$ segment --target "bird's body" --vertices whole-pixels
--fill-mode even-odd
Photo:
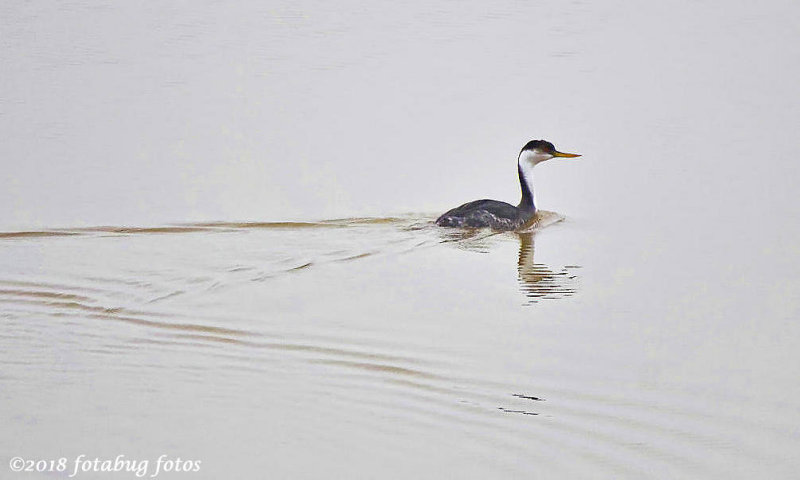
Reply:
[[[469,202],[448,211],[439,217],[436,222],[438,226],[465,228],[477,228],[488,227],[498,230],[516,230],[522,228],[534,217],[536,211],[532,193],[527,182],[521,165],[518,169],[522,191],[522,199],[517,207],[508,203],[495,200],[485,199]]]
[[[518,172],[522,195],[520,203],[516,206],[500,201],[485,199],[469,202],[448,211],[442,215],[436,220],[436,224],[443,227],[472,228],[480,228],[487,227],[497,230],[517,230],[526,226],[534,217],[536,210],[533,194],[532,175],[533,167],[537,164],[554,157],[576,157],[580,155],[557,152],[551,142],[540,140],[534,140],[525,145],[518,156]]]
[[[475,228],[488,227],[498,230],[516,230],[525,225],[535,214],[535,209],[527,210],[522,210],[508,203],[489,199],[483,199],[466,203],[445,213],[436,220],[437,225],[445,227]]]

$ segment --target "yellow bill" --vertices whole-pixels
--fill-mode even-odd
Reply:
[[[566,153],[556,151],[553,153],[554,157],[558,157],[569,158],[579,157],[582,155],[578,154]]]

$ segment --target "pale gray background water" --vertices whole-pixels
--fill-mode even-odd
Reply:
[[[35,478],[7,470],[9,458],[105,457],[154,459],[163,454],[203,460],[203,471],[180,478],[770,478],[792,478],[800,468],[800,326],[798,160],[800,44],[800,8],[793,2],[448,2],[411,4],[336,2],[184,2],[139,4],[7,2],[0,5],[0,228],[3,233],[73,228],[69,237],[4,235],[0,240],[0,355],[1,477]],[[429,226],[436,214],[467,200],[485,197],[517,201],[516,152],[530,138],[545,138],[582,158],[544,164],[536,170],[538,204],[567,218],[527,238],[510,235],[457,238]],[[211,221],[228,224],[165,231],[73,230],[89,226],[157,226]],[[395,219],[289,225],[233,223],[364,217]],[[520,256],[529,259],[535,242],[535,269],[519,268]]]

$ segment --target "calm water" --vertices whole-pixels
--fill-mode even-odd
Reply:
[[[452,2],[405,4],[298,2],[125,4],[5,2],[0,9],[0,293],[0,478],[69,478],[75,457],[150,460],[150,475],[159,456],[202,461],[199,473],[161,473],[158,478],[665,478],[795,478],[800,468],[800,204],[797,200],[800,105],[797,98],[800,8],[793,2],[733,5],[728,2]],[[517,200],[516,153],[531,138],[545,138],[582,157],[538,166],[535,193],[543,211],[538,227],[527,233],[457,232],[433,226],[436,215],[469,199]],[[69,459],[67,472],[11,473],[10,459]],[[80,472],[75,478],[137,478],[133,473]]]

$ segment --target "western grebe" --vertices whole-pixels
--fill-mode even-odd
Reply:
[[[445,227],[479,228],[488,227],[497,230],[515,230],[523,227],[534,217],[536,210],[533,195],[532,171],[535,166],[540,163],[555,157],[572,158],[581,156],[576,154],[558,152],[552,143],[544,140],[532,140],[523,147],[518,157],[518,173],[522,195],[521,201],[518,206],[494,200],[485,199],[469,202],[448,211],[435,220],[437,225]]]

